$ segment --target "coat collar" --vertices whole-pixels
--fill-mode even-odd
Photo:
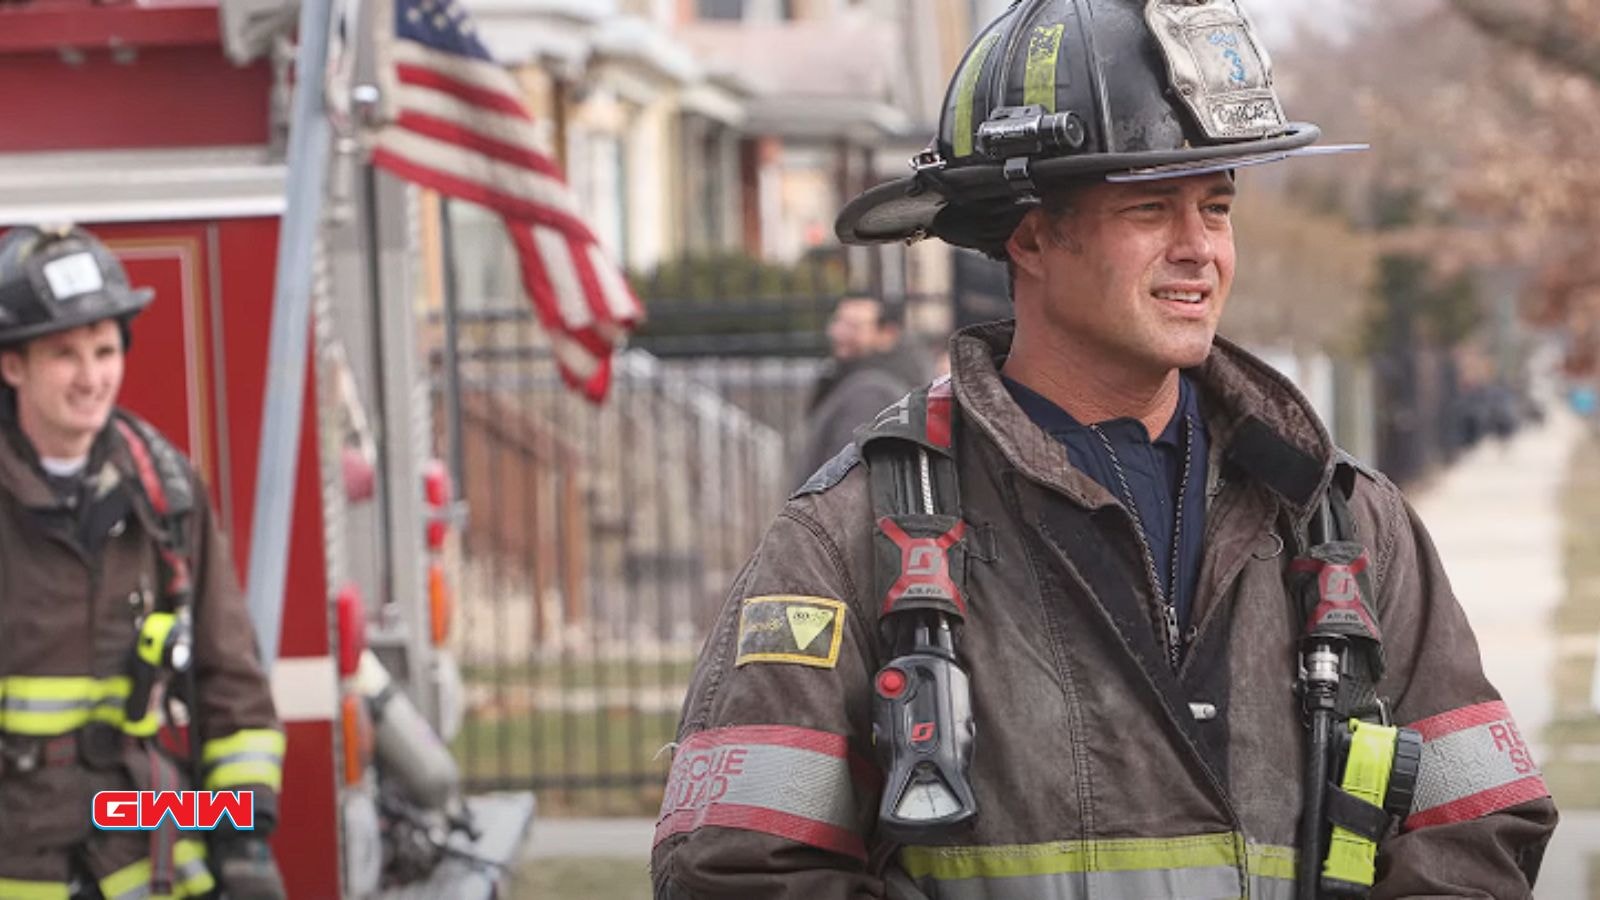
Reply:
[[[38,462],[37,455],[11,419],[0,423],[5,433],[0,435],[0,490],[10,494],[25,507],[42,510],[65,508],[64,500],[50,487]],[[96,473],[94,495],[100,497],[114,490],[133,475],[132,462],[115,429],[108,424],[96,438],[87,465]]]
[[[1215,449],[1268,486],[1301,515],[1309,514],[1311,501],[1322,493],[1332,476],[1336,452],[1332,440],[1310,404],[1285,376],[1229,341],[1218,336],[1206,361],[1193,372],[1203,394],[1202,405]],[[1107,491],[1069,464],[1065,448],[1031,421],[1010,397],[999,376],[999,365],[1009,351],[1015,329],[1013,320],[965,328],[951,339],[950,350],[954,392],[968,421],[979,429],[1025,477],[1058,490],[1085,507],[1099,507],[1116,502]]]

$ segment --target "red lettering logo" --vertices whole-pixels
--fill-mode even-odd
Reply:
[[[911,733],[911,741],[918,744],[930,741],[934,738],[935,732],[935,722],[914,723]]]
[[[1489,731],[1494,741],[1496,750],[1506,754],[1512,762],[1515,770],[1519,775],[1533,774],[1538,771],[1529,749],[1520,734],[1514,722],[1507,720],[1489,725]]]
[[[100,791],[94,797],[92,803],[92,823],[100,830],[156,830],[168,819],[179,830],[213,830],[223,823],[224,816],[236,830],[254,830],[253,791]]]
[[[749,752],[748,747],[723,747],[682,756],[674,762],[667,786],[664,809],[700,809],[716,802],[726,795],[731,785],[730,778],[742,777]]]

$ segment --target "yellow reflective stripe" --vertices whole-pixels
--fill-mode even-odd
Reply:
[[[1059,23],[1052,26],[1035,26],[1030,37],[1026,58],[1024,92],[1024,105],[1038,105],[1043,107],[1047,113],[1054,113],[1056,109],[1057,85],[1057,71],[1060,47],[1064,33],[1064,24]]]
[[[0,731],[33,736],[54,736],[75,730],[95,721],[123,727],[125,718],[123,707],[131,690],[131,680],[126,676],[99,678],[80,676],[45,677],[41,676],[10,676],[0,680]],[[153,734],[160,720],[152,714],[137,724],[139,736]]]
[[[214,790],[259,784],[278,790],[282,780],[282,759],[286,745],[285,734],[275,729],[242,729],[234,734],[205,742],[202,748],[202,759],[207,770],[205,789]]]
[[[971,847],[904,847],[899,858],[908,875],[936,894],[956,900],[1018,900],[1046,895],[1061,900],[1095,897],[1104,900],[1139,900],[1153,895],[1186,898],[1230,896],[1241,888],[1241,873],[1247,877],[1249,895],[1267,900],[1290,900],[1293,893],[1296,854],[1294,848],[1253,843],[1238,834],[1222,833],[1171,838],[1117,839]]]
[[[174,850],[174,894],[155,894],[150,891],[152,868],[149,858],[139,860],[114,872],[99,881],[99,887],[106,900],[157,900],[161,898],[182,898],[201,897],[215,888],[215,883],[206,865],[204,844],[198,841],[185,839],[178,842]]]
[[[281,766],[275,762],[241,762],[219,766],[207,773],[204,786],[208,790],[218,790],[234,788],[247,785],[264,785],[276,792],[281,788],[282,774]]]
[[[142,719],[134,722],[121,722],[121,730],[125,733],[137,737],[150,737],[155,735],[159,730],[161,723],[161,716],[159,710],[153,710]]]
[[[960,158],[972,155],[975,131],[973,125],[975,96],[977,84],[987,57],[999,39],[998,33],[991,33],[980,41],[969,57],[958,78],[957,94],[955,100],[955,119],[952,138],[954,157]]]
[[[281,758],[285,750],[286,742],[284,733],[276,729],[242,729],[226,737],[206,741],[202,748],[202,760],[207,764],[223,761],[227,757],[243,754],[268,754]]]
[[[45,882],[0,878],[0,896],[9,900],[69,900],[69,885],[64,882]]]
[[[141,859],[112,873],[99,881],[99,887],[106,900],[127,900],[167,895],[155,895],[150,892],[151,865],[149,859]]]
[[[214,890],[216,885],[212,875],[205,861],[206,852],[204,842],[184,840],[179,842],[175,851],[174,860],[177,871],[177,882],[175,886],[179,897],[202,897]]]
[[[1260,844],[1250,844],[1247,851],[1248,870],[1254,877],[1295,881],[1297,853],[1295,848]]]
[[[942,880],[1042,875],[1096,871],[1127,871],[1144,869],[1185,868],[1237,865],[1238,837],[1230,833],[1173,838],[1123,839],[1054,842],[1038,844],[959,847],[904,847],[901,862],[913,878],[931,877]]]

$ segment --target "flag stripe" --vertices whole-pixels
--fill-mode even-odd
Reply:
[[[504,92],[514,80],[504,69],[495,62],[460,55],[410,40],[401,39],[393,43],[393,57],[397,66],[404,65],[435,70],[450,76],[456,80],[488,90],[499,90]]]
[[[496,64],[479,39],[461,0],[394,0],[394,41],[381,42],[392,78],[395,118],[378,133],[372,161],[395,175],[499,213],[517,251],[523,287],[546,334],[557,368],[566,384],[596,403],[604,399],[610,384],[614,346],[643,315],[637,300],[579,213],[577,200],[558,165],[541,147],[541,131],[523,103],[523,91],[514,74]]]
[[[580,247],[572,246],[569,250],[569,256],[574,263],[583,287],[584,293],[592,313],[600,322],[610,324],[612,320],[608,313],[599,283],[592,269],[588,255]],[[607,335],[608,340],[615,340],[615,334]]]
[[[483,158],[428,137],[394,129],[381,136],[376,153],[406,161],[414,170],[432,173],[439,183],[424,182],[444,192],[480,203],[500,212],[534,220],[565,231],[572,231],[585,240],[593,241],[593,236],[571,207],[571,199],[557,182],[523,169]],[[406,178],[414,175],[401,172]]]
[[[615,267],[605,256],[603,249],[596,244],[592,244],[587,248],[590,259],[590,264],[600,281],[611,319],[622,324],[631,325],[637,321],[641,312],[638,302],[631,289]]]
[[[595,327],[569,328],[564,323],[560,298],[557,294],[545,261],[534,238],[531,227],[508,218],[505,223],[519,251],[519,262],[525,288],[546,329],[558,329],[566,333],[575,341],[595,355],[602,355],[608,352],[611,341]]]
[[[496,113],[477,111],[466,114],[459,105],[446,96],[425,88],[402,86],[397,93],[399,113],[396,122],[402,128],[482,153],[498,160],[527,168],[548,178],[559,180],[563,178],[562,172],[549,158],[530,148],[537,144],[537,132],[530,123]]]
[[[552,351],[563,368],[567,369],[580,379],[580,384],[591,378],[599,369],[600,359],[576,341],[553,331],[550,336]]]
[[[396,74],[399,81],[444,89],[448,87],[455,89],[444,91],[479,106],[493,108],[519,118],[532,119],[520,100],[521,92],[515,78],[498,64],[466,58],[438,51],[407,41],[396,42]],[[475,102],[481,97],[484,102]]]
[[[536,225],[532,227],[532,236],[553,288],[563,323],[570,330],[592,328],[597,320],[582,298],[586,296],[567,239],[560,233],[548,227]]]
[[[491,110],[513,117],[527,117],[515,98],[497,90],[487,90],[428,69],[402,66],[397,70],[399,84],[406,86],[423,87],[449,95],[475,108]]]

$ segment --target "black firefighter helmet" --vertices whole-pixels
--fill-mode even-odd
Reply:
[[[13,347],[38,337],[114,318],[122,328],[126,346],[129,321],[149,304],[154,292],[148,288],[133,288],[121,263],[102,242],[83,229],[72,226],[48,227],[18,226],[0,236],[0,348]]]
[[[938,134],[928,149],[912,160],[913,175],[870,189],[848,203],[835,227],[842,242],[860,244],[938,237],[952,244],[1003,256],[1005,241],[1043,189],[1084,179],[1149,180],[1228,170],[1315,152],[1338,152],[1352,147],[1311,147],[1321,136],[1316,125],[1287,121],[1273,87],[1269,56],[1235,0],[1019,0],[977,36],[958,67],[946,95]]]

